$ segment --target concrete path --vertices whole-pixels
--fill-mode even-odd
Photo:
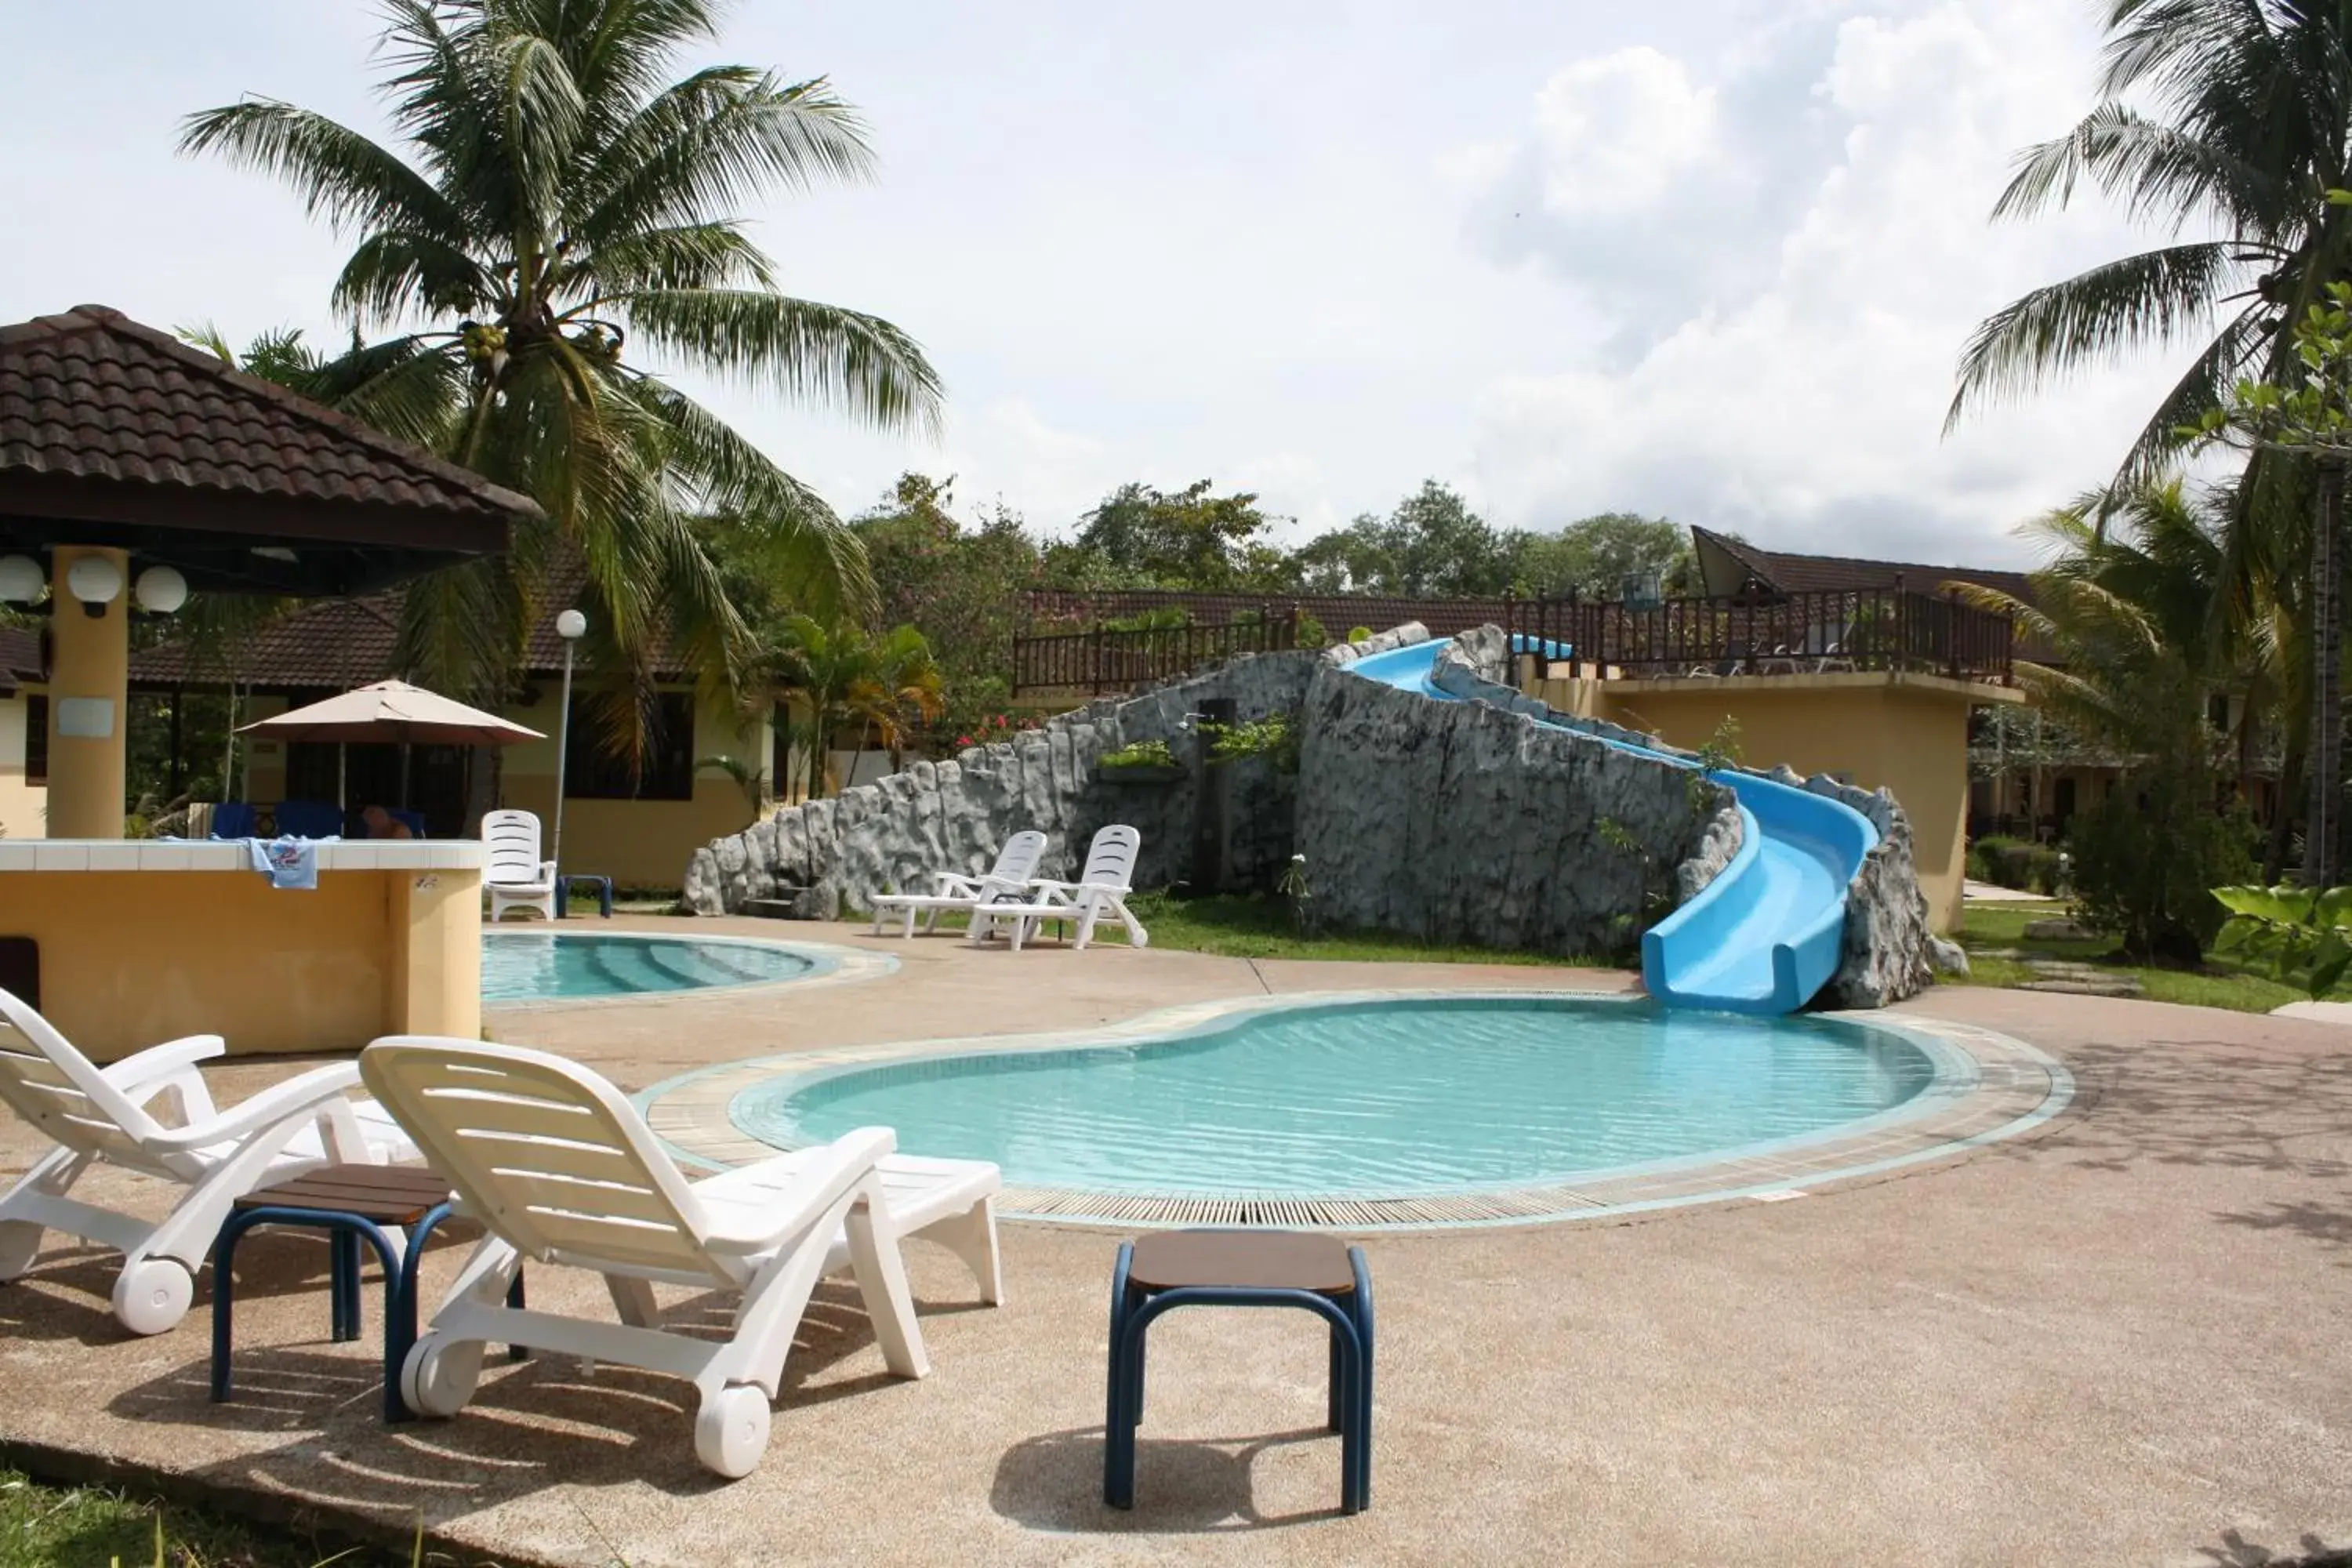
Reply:
[[[203,1309],[174,1334],[130,1342],[105,1314],[109,1266],[98,1253],[58,1253],[0,1299],[0,1438],[65,1458],[124,1459],[230,1492],[414,1519],[507,1563],[2263,1563],[2352,1537],[2352,1056],[2333,1026],[2139,1002],[1948,988],[1908,1005],[2018,1035],[2061,1055],[2081,1080],[2077,1108],[2036,1136],[1890,1180],[1621,1223],[1379,1240],[1372,1250],[1382,1325],[1373,1510],[1336,1518],[1338,1445],[1318,1434],[1325,1349],[1305,1320],[1181,1312],[1158,1330],[1135,1512],[1098,1502],[1104,1302],[1111,1235],[1008,1226],[1009,1306],[981,1310],[950,1258],[925,1247],[910,1259],[935,1371],[919,1384],[888,1379],[851,1292],[825,1286],[793,1352],[763,1468],[724,1488],[695,1467],[683,1386],[654,1376],[543,1361],[493,1371],[459,1420],[383,1429],[367,1348],[327,1344],[322,1248],[293,1237],[253,1243],[237,1402],[208,1405]],[[1365,986],[1630,985],[1606,971],[1256,963],[1162,952],[980,953],[938,940],[905,945],[899,974],[865,984],[504,1015],[492,1033],[588,1057],[631,1088],[708,1061],[849,1040],[1080,1026],[1195,997]],[[602,1302],[579,1276],[540,1270],[533,1302]],[[277,1063],[233,1066],[219,1075],[233,1094],[290,1070]],[[0,1124],[0,1162],[20,1169],[36,1145],[16,1123]],[[441,1248],[427,1262],[436,1288],[458,1256]]]

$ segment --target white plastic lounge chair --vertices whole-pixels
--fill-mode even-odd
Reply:
[[[887,914],[902,915],[901,936],[911,939],[918,912],[925,915],[925,932],[934,931],[941,912],[969,911],[982,904],[995,901],[1022,901],[1047,843],[1045,832],[1023,829],[1007,839],[990,871],[978,879],[953,872],[940,872],[934,893],[887,895],[876,898],[873,935],[880,936]]]
[[[481,827],[488,858],[482,879],[494,925],[509,908],[536,909],[550,921],[555,917],[555,861],[541,859],[541,824],[533,813],[504,808],[486,813]]]
[[[899,1254],[901,1237],[919,1231],[947,1242],[971,1264],[990,1301],[1000,1300],[992,1206],[997,1168],[974,1163],[896,1160],[888,1129],[859,1129],[833,1142],[689,1184],[627,1100],[593,1071],[545,1052],[456,1039],[397,1036],[374,1042],[361,1056],[361,1075],[454,1184],[457,1213],[478,1219],[488,1229],[404,1366],[401,1391],[411,1408],[433,1416],[454,1416],[472,1397],[486,1342],[525,1345],[688,1377],[699,1393],[694,1448],[703,1465],[730,1479],[749,1474],[763,1453],[785,1358],[817,1279],[845,1267],[856,1278],[890,1372],[919,1378],[929,1370]],[[524,1258],[601,1273],[621,1322],[594,1321],[505,1305],[507,1288]],[[736,1292],[741,1299],[724,1338],[699,1337],[657,1328],[654,1281]]]
[[[0,1098],[57,1144],[0,1201],[0,1281],[15,1280],[33,1266],[45,1228],[101,1244],[125,1255],[110,1295],[114,1317],[135,1334],[164,1333],[181,1321],[193,1299],[194,1282],[235,1199],[257,1187],[332,1162],[379,1163],[412,1156],[415,1149],[377,1106],[348,1098],[360,1078],[355,1063],[320,1067],[272,1087],[224,1111],[215,1108],[195,1063],[225,1054],[220,1036],[197,1036],[157,1046],[100,1069],[19,998],[0,990]],[[105,1209],[68,1196],[70,1189],[100,1161],[189,1189],[162,1222]],[[173,1125],[158,1119],[150,1104],[167,1097],[175,1101]]]
[[[976,907],[968,942],[983,942],[995,926],[1005,927],[1013,951],[1018,951],[1044,921],[1077,923],[1074,948],[1084,950],[1104,914],[1115,915],[1125,926],[1132,947],[1148,946],[1148,931],[1126,906],[1141,840],[1138,828],[1112,824],[1094,836],[1084,868],[1077,881],[1033,880],[1029,899],[1019,902],[996,902]]]

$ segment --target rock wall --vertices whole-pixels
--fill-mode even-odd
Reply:
[[[1880,838],[1849,885],[1840,967],[1818,1000],[1846,1007],[1878,1007],[1916,994],[1931,984],[1939,942],[1929,929],[1927,905],[1916,881],[1912,828],[1898,804],[1887,790],[1866,791],[1823,774],[1806,779],[1785,766],[1771,770],[1740,767],[1740,771],[1838,800],[1871,820]],[[1697,755],[1651,735],[1601,720],[1552,712],[1538,700],[1517,690],[1504,631],[1491,625],[1465,634],[1441,657],[1432,681],[1451,695],[1495,703],[1596,736],[1642,746],[1696,763]],[[1676,870],[1682,898],[1693,897],[1738,852],[1740,833],[1736,808],[1727,808],[1733,824],[1726,836],[1719,818],[1701,852]]]
[[[983,872],[1011,833],[1034,826],[1049,835],[1041,876],[1074,876],[1095,830],[1114,821],[1132,824],[1143,834],[1137,885],[1161,886],[1189,879],[1193,868],[1195,808],[1203,789],[1223,792],[1225,831],[1220,839],[1221,869],[1229,885],[1265,885],[1291,856],[1296,778],[1262,758],[1244,759],[1208,771],[1194,762],[1181,780],[1134,783],[1097,766],[1100,755],[1139,742],[1162,741],[1182,759],[1201,750],[1190,719],[1208,701],[1231,701],[1238,723],[1298,709],[1312,675],[1328,665],[1327,650],[1253,656],[1128,700],[1100,700],[1003,742],[965,750],[953,762],[919,763],[901,773],[786,809],[739,834],[714,840],[693,856],[685,876],[684,900],[698,914],[741,913],[759,903],[768,912],[825,920],[867,907],[881,892],[928,889],[940,869]]]
[[[1202,791],[1223,792],[1218,868],[1228,886],[1268,886],[1295,851],[1307,856],[1310,918],[1320,924],[1403,931],[1424,939],[1570,953],[1630,953],[1641,929],[1706,887],[1740,848],[1742,824],[1730,791],[1696,780],[1688,768],[1634,756],[1601,742],[1622,740],[1694,762],[1694,754],[1614,724],[1557,713],[1515,688],[1501,630],[1480,627],[1441,655],[1432,679],[1459,702],[1440,702],[1342,673],[1354,659],[1427,638],[1412,624],[1357,645],[1247,658],[1129,700],[1100,700],[1020,736],[794,807],[697,852],[686,874],[685,902],[700,914],[764,910],[827,920],[887,891],[926,888],[938,869],[984,870],[1010,833],[1033,826],[1049,834],[1043,875],[1073,875],[1095,830],[1113,821],[1134,824],[1144,835],[1138,885],[1162,886],[1191,879]],[[1912,869],[1910,825],[1890,795],[1782,771],[1769,776],[1839,799],[1872,819],[1881,838],[1849,889],[1843,961],[1822,1000],[1851,1006],[1876,1006],[1922,990],[1930,978],[1927,907]],[[1258,758],[1205,769],[1192,721],[1205,703],[1231,701],[1237,722],[1303,709],[1299,772],[1294,776]],[[1137,783],[1097,765],[1105,752],[1155,739],[1192,763],[1181,780]]]
[[[1307,913],[1318,924],[1394,931],[1434,942],[1463,942],[1566,953],[1629,953],[1646,922],[1673,905],[1675,872],[1704,847],[1724,791],[1681,769],[1632,755],[1581,734],[1538,724],[1528,714],[1483,701],[1443,702],[1328,668],[1307,691],[1297,835],[1312,894]]]

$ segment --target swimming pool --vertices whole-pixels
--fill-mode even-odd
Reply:
[[[733,1125],[761,1142],[792,1148],[871,1123],[895,1127],[902,1149],[998,1162],[1010,1185],[1102,1194],[1273,1194],[1310,1203],[1559,1185],[1690,1163],[1759,1157],[1899,1120],[1931,1089],[1951,1090],[1971,1076],[1968,1058],[1909,1033],[1844,1021],[1666,1011],[1648,1003],[1543,995],[1454,995],[1263,1006],[1177,1032],[1108,1043],[985,1048],[783,1074],[747,1087],[730,1104]]]
[[[590,999],[799,980],[831,970],[830,955],[764,942],[678,938],[625,933],[561,933],[534,931],[484,932],[482,974],[484,1001],[491,1003]]]

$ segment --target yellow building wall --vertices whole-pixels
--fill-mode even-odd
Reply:
[[[716,769],[697,773],[690,801],[571,799],[563,804],[563,870],[605,875],[618,885],[677,889],[693,853],[715,837],[739,833],[752,824],[757,814],[744,788]],[[541,819],[544,853],[552,854],[558,742],[553,735],[506,748],[501,763],[500,805],[531,812]],[[726,714],[698,704],[693,758],[726,755],[758,763],[766,778],[772,749],[765,722],[737,730]],[[546,730],[559,722],[560,704],[550,701],[506,710],[504,716],[530,728]]]
[[[32,937],[39,946],[42,1013],[79,1047],[98,1061],[111,1060],[153,1044],[192,1034],[221,1034],[232,1054],[350,1051],[385,1033],[410,1031],[480,1037],[480,882],[478,869],[322,871],[317,891],[274,889],[258,874],[237,872],[0,872],[0,934]]]
[[[27,782],[26,776],[28,702],[21,696],[0,700],[0,837],[22,839],[42,837],[46,832],[46,788]]]
[[[1865,789],[1888,788],[1912,822],[1916,870],[1934,929],[1948,932],[1959,924],[1965,868],[1969,695],[1958,686],[1900,684],[1881,676],[1770,677],[1709,680],[1546,682],[1543,692],[1566,711],[1579,700],[1588,704],[1587,714],[1656,734],[1675,745],[1695,750],[1708,743],[1727,718],[1738,723],[1738,752],[1744,763],[1763,768],[1785,764],[1809,776],[1819,772],[1839,775]]]

